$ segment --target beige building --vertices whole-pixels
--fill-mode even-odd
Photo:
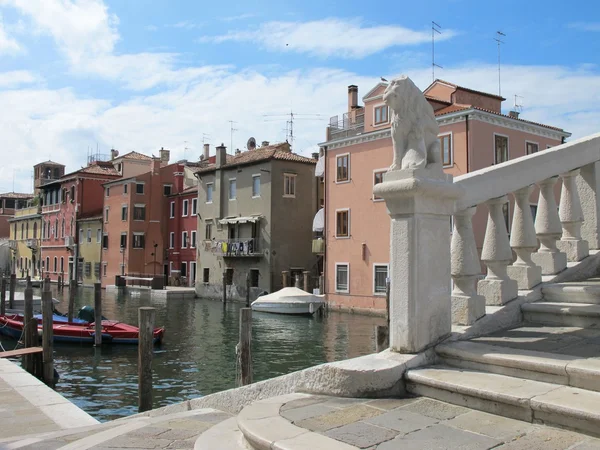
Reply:
[[[102,230],[102,215],[85,218],[77,220],[77,227],[79,231],[79,256],[82,263],[78,265],[80,273],[78,277],[84,286],[92,286],[95,282],[100,281],[101,255],[101,246],[103,233]]]
[[[11,267],[18,278],[23,278],[29,275],[33,277],[40,275],[41,267],[40,247],[41,229],[42,224],[41,217],[41,206],[39,205],[25,207],[15,210],[14,217],[8,220],[10,228],[10,236],[9,245],[11,252]]]
[[[246,291],[246,276],[250,277],[252,299],[264,291],[272,292],[282,288],[282,271],[290,271],[292,276],[307,270],[317,277],[316,258],[309,247],[312,237],[312,220],[317,208],[316,193],[315,160],[292,153],[288,143],[272,145],[264,142],[262,147],[239,153],[234,156],[226,154],[225,146],[218,147],[215,163],[199,169],[195,174],[198,179],[198,252],[196,292],[199,297],[222,297],[223,275],[225,274],[229,298],[244,299]]]

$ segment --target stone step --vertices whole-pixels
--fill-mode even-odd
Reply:
[[[521,307],[525,321],[537,323],[587,328],[600,327],[600,305],[584,303],[567,303],[545,302],[535,302],[533,303],[523,304]]]
[[[248,450],[248,447],[242,434],[238,427],[237,418],[233,417],[213,426],[213,427],[200,435],[196,441],[194,446],[194,450],[213,450],[217,449],[224,450]]]
[[[545,302],[577,303],[600,304],[600,281],[587,280],[580,282],[571,282],[548,284],[542,287],[542,293]]]
[[[520,378],[581,388],[600,392],[600,360],[582,358],[575,356],[528,350],[486,344],[469,341],[463,341],[437,346],[436,351],[444,363],[453,367],[488,372]]]
[[[600,424],[600,393],[571,387],[491,373],[473,371],[439,365],[420,369],[411,370],[406,373],[407,391],[414,394],[429,397],[443,401],[529,422],[542,421],[546,424],[559,426],[597,435]]]

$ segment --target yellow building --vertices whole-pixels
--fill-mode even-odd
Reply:
[[[100,281],[102,233],[102,216],[84,218],[77,221],[77,226],[79,234],[78,244],[80,261],[78,278],[84,286],[92,286],[95,282]]]
[[[11,252],[11,268],[16,274],[18,278],[25,278],[28,274],[34,277],[40,276],[42,268],[41,265],[40,247],[41,229],[42,224],[41,217],[41,206],[30,206],[16,210],[13,218],[8,220],[10,228],[10,236],[9,245]]]

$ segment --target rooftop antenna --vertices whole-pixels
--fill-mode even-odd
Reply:
[[[262,116],[266,118],[271,117],[274,119],[265,119],[265,121],[278,121],[284,117],[289,118],[286,122],[286,139],[289,144],[293,146],[294,138],[294,121],[299,120],[322,120],[322,114],[300,114],[290,111],[290,113],[284,114],[266,114]]]
[[[238,131],[238,129],[234,128],[234,124],[238,122],[231,120],[229,121],[230,125],[230,140],[231,138],[230,145],[231,145],[230,148],[231,152],[233,148],[233,133],[236,131]]]
[[[204,133],[202,133],[202,140],[203,146],[206,142],[206,141],[210,140],[210,136],[208,134]]]
[[[190,143],[188,141],[184,141],[184,150],[183,159],[186,159],[186,154],[187,150],[191,149],[186,145]]]
[[[498,60],[498,95],[501,96],[501,60],[500,56],[501,56],[500,48],[501,44],[505,44],[501,37],[507,37],[505,36],[507,35],[500,31],[496,31],[496,37],[493,39],[497,42]]]
[[[441,66],[436,64],[435,61],[435,35],[436,33],[441,35],[442,34],[441,30],[440,32],[441,26],[435,22],[431,20],[432,40],[432,81],[435,81],[435,67],[442,68],[444,68]]]
[[[521,102],[520,104],[518,99],[522,99],[521,100],[525,97],[515,94],[514,97],[514,110],[520,112],[522,112],[523,108],[523,104]]]

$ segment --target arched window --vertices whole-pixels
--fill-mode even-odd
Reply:
[[[57,271],[58,265],[58,260],[56,256],[54,258],[54,273],[58,272]]]
[[[59,225],[58,218],[55,219],[54,237],[57,238],[59,237]]]
[[[29,236],[29,222],[26,222],[26,236],[24,237],[28,238]]]
[[[59,168],[55,168],[54,171],[54,179],[56,179],[60,178],[60,173]]]
[[[24,223],[21,223],[21,239],[25,238],[24,237]]]
[[[17,237],[17,224],[15,223],[13,227],[14,229],[14,238],[16,241]]]
[[[37,222],[34,222],[33,227],[33,238],[36,239],[37,239]]]
[[[61,257],[60,262],[60,272],[63,273],[64,273],[64,257]]]
[[[44,269],[45,267],[46,271],[49,271],[50,268],[49,263],[50,265],[49,261],[49,257],[46,257]]]
[[[62,222],[62,228],[61,226],[62,234],[63,239],[65,236],[65,220],[63,217]]]

